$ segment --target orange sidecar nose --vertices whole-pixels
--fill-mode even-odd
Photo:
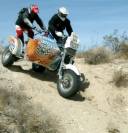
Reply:
[[[52,61],[56,55],[55,55],[52,53],[44,54],[39,52],[39,49],[41,49],[40,45],[44,45],[42,44],[41,44],[40,40],[36,39],[30,39],[27,45],[27,47],[26,51],[28,59],[33,62],[38,62],[38,64],[40,64],[44,66],[48,66]]]

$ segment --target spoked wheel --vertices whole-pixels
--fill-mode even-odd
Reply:
[[[60,95],[66,98],[68,98],[76,94],[78,90],[79,82],[79,77],[71,70],[66,70],[63,75],[63,79],[62,80],[58,80],[57,84],[57,88]]]
[[[45,67],[42,66],[34,63],[32,63],[32,70],[36,72],[44,72],[45,71]]]
[[[11,66],[14,62],[15,60],[16,62],[16,58],[10,51],[8,46],[7,49],[6,47],[2,54],[2,62],[3,66],[7,67]]]

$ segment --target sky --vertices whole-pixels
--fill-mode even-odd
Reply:
[[[26,7],[34,3],[38,4],[40,11],[39,16],[41,17],[47,27],[49,19],[56,13],[59,7],[64,6],[69,10],[69,14],[68,18],[70,19],[73,29],[78,35],[80,39],[80,43],[82,48],[89,48],[95,45],[101,44],[103,40],[103,36],[113,33],[113,32],[116,28],[121,33],[125,32],[124,31],[128,32],[128,0],[0,0],[0,12],[1,10],[0,17],[0,40],[7,40],[8,36],[11,35],[16,35],[15,30],[15,22],[17,18],[19,10],[24,7]]]

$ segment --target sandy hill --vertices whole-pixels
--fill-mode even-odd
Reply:
[[[15,63],[12,67],[8,69],[3,67],[0,63],[0,91],[7,93],[8,92],[9,97],[13,96],[17,98],[11,102],[12,107],[16,107],[10,111],[12,112],[16,112],[16,109],[20,107],[15,105],[16,101],[23,93],[25,101],[23,102],[18,100],[19,104],[26,108],[30,108],[25,103],[31,104],[35,110],[34,114],[38,115],[41,120],[45,121],[43,125],[46,130],[43,132],[49,133],[53,133],[57,132],[64,133],[128,133],[128,87],[122,87],[118,88],[113,84],[112,80],[112,76],[115,70],[120,66],[128,66],[128,62],[119,60],[115,61],[111,63],[99,65],[86,65],[82,59],[76,59],[76,63],[80,71],[85,74],[86,78],[88,78],[90,84],[87,88],[83,86],[84,91],[82,91],[70,99],[65,99],[60,96],[57,91],[56,86],[56,76],[54,73],[46,71],[44,74],[39,74],[32,72],[30,63],[24,61]],[[21,124],[14,124],[18,122],[14,122],[7,124],[12,126],[7,128],[11,133],[11,130],[15,130],[15,133],[23,133],[19,128]],[[1,111],[0,120],[0,132],[4,132],[2,125],[3,121],[3,102],[6,103],[5,100],[0,100],[0,113]],[[33,125],[33,132],[36,133],[36,128],[41,130],[41,125],[38,120]],[[31,122],[27,120],[35,115],[28,115],[31,117],[26,117],[25,122],[26,120],[30,124],[22,123],[22,126],[27,125],[26,128],[33,122]],[[17,121],[21,119],[23,121],[22,117],[24,117],[23,113],[25,110],[21,111],[18,116],[21,117]],[[50,126],[47,123],[49,119],[50,115],[50,124],[51,128],[47,128]],[[6,100],[6,95],[2,95]],[[24,133],[28,133],[27,129]],[[32,108],[28,111],[31,112]],[[9,116],[5,119],[10,118]],[[11,121],[10,119],[6,121]],[[33,121],[34,121],[37,117]]]

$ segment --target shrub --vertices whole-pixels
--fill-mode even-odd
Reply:
[[[113,76],[113,80],[114,84],[118,87],[124,86],[124,87],[128,86],[128,74],[125,73],[121,70],[117,70],[119,71],[115,71]]]
[[[110,62],[110,54],[111,54],[109,50],[108,50],[104,47],[100,47],[98,48],[92,49],[86,52],[85,52],[84,56],[85,60],[85,63],[97,65],[96,64],[106,63]]]
[[[121,34],[122,35],[118,34],[118,30],[116,30],[111,34],[107,35],[103,37],[105,46],[110,48],[114,53],[115,54],[115,58],[122,58],[123,56],[124,59],[128,59],[128,37],[126,33],[127,32],[125,32]]]
[[[87,52],[82,51],[84,52],[78,52],[76,56],[78,58],[84,58],[86,53]]]
[[[0,45],[0,54],[2,54],[4,47],[3,49],[2,45]]]
[[[10,133],[14,132],[23,133],[56,133],[58,132],[58,128],[55,119],[53,123],[53,118],[51,118],[45,110],[41,110],[40,107],[35,106],[37,107],[32,106],[30,102],[26,96],[22,94],[18,94],[17,92],[10,92],[6,90],[1,88],[0,91],[0,133],[8,132]]]
[[[123,59],[128,59],[128,44],[127,43],[123,43],[120,45],[119,56],[125,58]]]
[[[111,34],[107,35],[106,34],[103,38],[105,46],[107,46],[112,49],[112,51],[116,52],[115,53],[120,51],[120,47],[123,43],[128,42],[128,37],[126,33],[126,32],[121,33],[123,34],[119,34],[118,30],[113,30],[115,31]]]
[[[114,128],[115,129],[108,129],[108,133],[120,133],[120,131],[119,130]]]

